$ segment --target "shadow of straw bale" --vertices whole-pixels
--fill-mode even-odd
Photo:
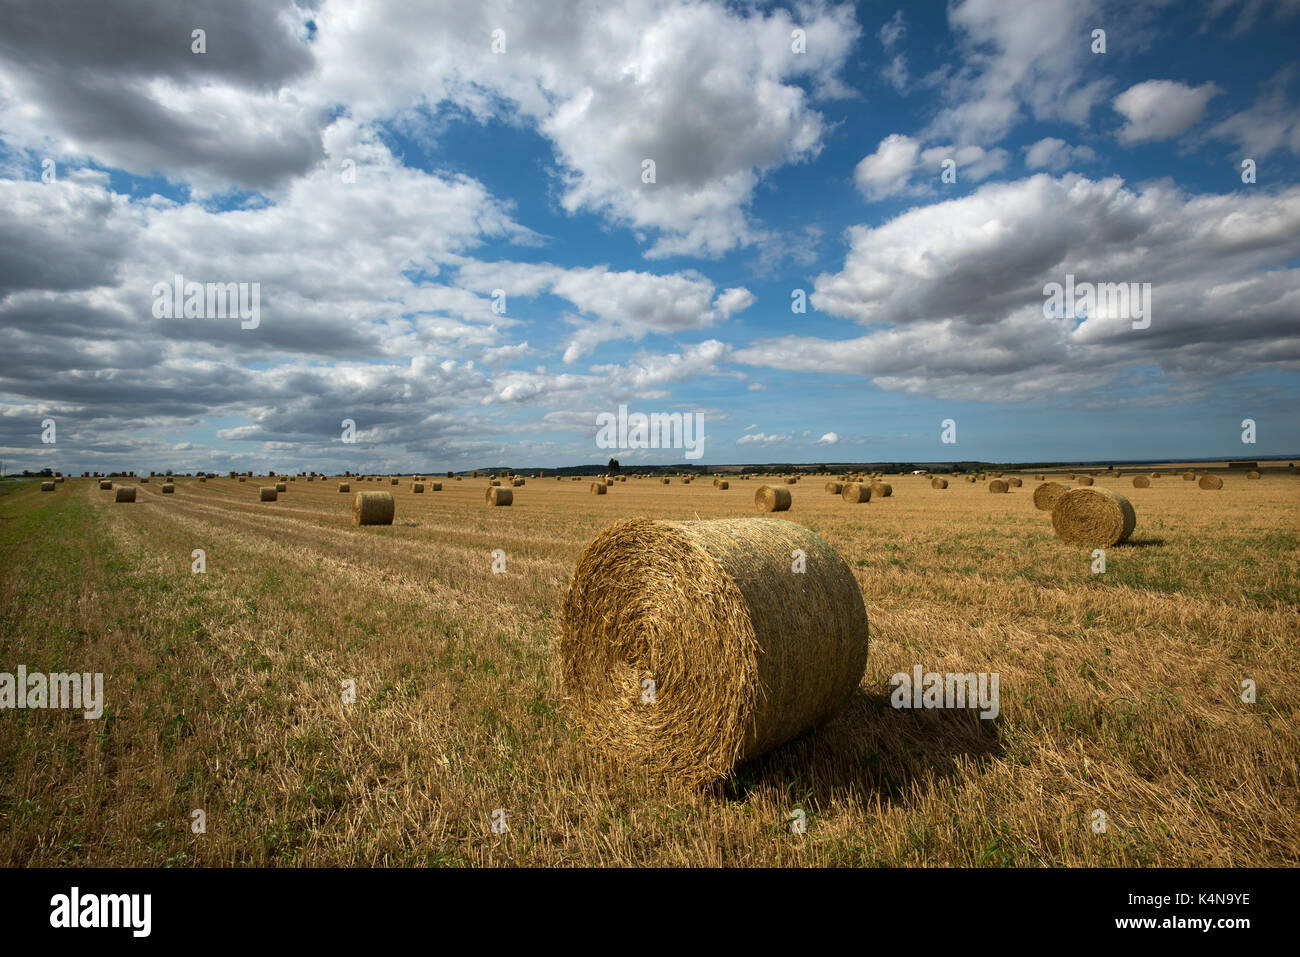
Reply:
[[[962,757],[990,761],[1003,753],[996,719],[980,719],[978,709],[894,709],[888,690],[868,692],[860,690],[828,722],[773,751],[741,766],[732,777],[718,785],[726,798],[743,802],[752,790],[769,787],[806,794],[819,805],[848,799],[852,793],[863,799],[878,796],[889,804],[908,794],[914,782],[957,775]]]

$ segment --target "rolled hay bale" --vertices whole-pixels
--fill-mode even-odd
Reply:
[[[136,498],[136,487],[118,486],[115,490],[115,502],[135,502]]]
[[[242,483],[246,482],[246,477],[241,475],[238,479],[240,483]]]
[[[1018,477],[1011,477],[1006,480],[1010,487],[1019,488],[1023,486],[1023,480]]]
[[[841,493],[841,497],[845,502],[853,504],[859,504],[868,503],[872,496],[872,490],[871,486],[863,483],[853,482],[844,485]]]
[[[1035,476],[1035,480],[1040,482],[1045,481],[1045,474],[1039,474]]]
[[[1151,478],[1159,478],[1161,473],[1157,472],[1153,472],[1149,474]]]
[[[604,478],[604,482],[607,486],[611,486],[615,481],[611,478]]]
[[[718,490],[729,490],[729,482],[726,480],[720,480],[717,485]]]
[[[754,499],[756,509],[761,512],[768,512],[787,511],[792,505],[792,495],[786,487],[762,485],[756,490]]]
[[[1196,479],[1195,473],[1190,471],[1186,471],[1181,474],[1182,479],[1188,481],[1192,481]]]
[[[1006,481],[1001,479],[992,479],[988,484],[988,491],[991,493],[1008,493],[1010,487]]]
[[[621,483],[627,483],[627,476],[622,475],[617,477],[617,481]]]
[[[663,478],[660,482],[664,485],[669,485],[670,483],[670,479],[668,478]]]
[[[798,480],[796,477],[790,476],[785,478],[785,484],[790,485],[796,484]]]
[[[720,480],[718,477],[714,477],[712,481],[712,485],[716,488],[718,485]]]
[[[65,477],[60,475],[55,478],[54,480],[57,484],[61,484],[65,482]]]
[[[934,489],[948,489],[948,484],[947,480],[937,477],[931,478],[931,487]]]
[[[968,483],[975,483],[977,480],[976,476],[972,475],[965,476]]]
[[[111,480],[101,480],[99,483],[99,490],[111,490],[113,486]]]
[[[346,482],[342,482],[338,484],[338,493],[346,493],[350,492],[350,483]]]
[[[1207,474],[1200,477],[1198,484],[1199,488],[1207,490],[1217,490],[1223,488],[1223,482],[1221,478],[1214,475]]]
[[[1067,487],[1055,482],[1046,482],[1036,487],[1033,493],[1033,503],[1036,509],[1051,511],[1055,504],[1067,491]]]
[[[681,479],[683,485],[684,484],[691,484],[691,479],[685,477]]]
[[[411,488],[412,493],[417,494],[422,494],[425,490],[424,484],[421,482],[413,482]]]
[[[56,487],[54,481],[44,481],[40,483],[40,491],[45,492],[54,492]]]
[[[206,483],[207,479],[206,476],[200,476],[199,478],[199,482],[202,483]]]
[[[1077,484],[1080,486],[1091,486],[1094,484],[1094,480],[1091,476],[1085,475],[1080,475],[1077,480]]]
[[[175,484],[168,482],[161,485],[160,489],[163,494],[174,494],[175,490]]]
[[[727,776],[741,763],[765,753],[825,721],[851,698],[861,682],[868,654],[868,621],[859,586],[846,562],[823,538],[795,523],[768,518],[686,522],[628,520],[606,527],[580,555],[561,613],[560,659],[564,685],[588,746],[625,766],[688,785],[702,785]],[[792,575],[789,555],[798,548],[806,555],[807,572]],[[647,680],[654,682],[654,703],[642,703]]]
[[[1132,482],[1133,487],[1138,488],[1150,488],[1150,478],[1144,475],[1138,475],[1133,477]]]
[[[498,479],[492,479],[488,482],[490,487],[497,487],[501,485],[501,481]]]
[[[277,501],[277,491],[276,487],[266,486],[260,488],[259,492],[260,496],[260,501],[267,502],[272,502]]]
[[[274,490],[278,493],[287,491],[287,482],[279,482],[274,485]]]
[[[841,494],[843,489],[843,484],[839,482],[831,481],[825,484],[824,489],[827,493],[837,495]]]
[[[871,485],[871,492],[873,497],[880,498],[890,497],[892,494],[892,487],[890,484],[881,482],[873,482]]]
[[[431,491],[438,492],[442,490],[442,481],[434,481],[430,483]]]
[[[590,488],[590,493],[596,495],[606,495],[609,487],[602,481],[592,482]]]
[[[462,481],[464,477],[460,476],[456,476],[455,479],[457,481]]]
[[[150,480],[149,477],[140,477],[138,481],[141,484],[148,484]]]
[[[486,492],[486,501],[488,505],[495,506],[508,506],[512,505],[513,499],[513,491],[509,488],[499,487],[493,486],[488,488]]]
[[[512,481],[512,487],[521,487],[525,485],[525,479],[521,478],[517,478]]]
[[[1245,477],[1249,480],[1258,480],[1261,478],[1261,474],[1259,471],[1251,470],[1246,473]]]
[[[391,478],[390,481],[391,486],[395,486],[399,484],[399,480],[396,478]]]
[[[355,526],[392,525],[395,513],[395,499],[390,491],[360,491],[354,494],[352,505],[352,524]]]
[[[1136,526],[1136,514],[1129,500],[1121,494],[1109,489],[1080,487],[1066,491],[1052,507],[1052,523],[1057,536],[1069,544],[1100,548],[1119,544],[1127,540]]]

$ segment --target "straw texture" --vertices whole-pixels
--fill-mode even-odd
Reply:
[[[1080,487],[1068,491],[1058,499],[1052,509],[1052,521],[1055,532],[1066,543],[1095,548],[1103,548],[1122,543],[1130,537],[1136,525],[1136,514],[1129,500],[1122,495],[1109,489]]]

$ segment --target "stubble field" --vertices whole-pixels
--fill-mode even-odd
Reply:
[[[158,479],[137,486],[137,502],[118,504],[91,479],[70,479],[51,494],[19,482],[0,495],[0,670],[104,672],[104,718],[57,710],[0,711],[0,865],[646,865],[1215,866],[1300,864],[1300,478],[1270,471],[1258,482],[1227,472],[1219,492],[1168,476],[1136,490],[1128,477],[1096,479],[1132,500],[1139,522],[1130,543],[1107,550],[1105,574],[1093,574],[1090,550],[1061,544],[1031,500],[1034,479],[1002,496],[957,478],[943,491],[920,477],[889,477],[894,495],[855,506],[823,491],[824,478],[803,478],[784,517],[819,532],[848,560],[861,587],[872,629],[867,670],[855,699],[825,726],[743,767],[732,780],[699,791],[674,788],[589,753],[565,700],[557,658],[558,614],[578,554],[602,527],[622,517],[701,519],[752,515],[756,480],[729,479],[730,489],[630,478],[593,497],[587,480],[528,479],[508,509],[483,504],[484,479],[444,480],[441,492],[353,481],[353,488],[392,490],[398,503],[393,527],[354,528],[336,481],[295,481],[276,503],[258,502],[259,480],[177,478],[175,495],[161,495]],[[974,710],[909,710],[890,707],[891,674],[923,671],[998,673],[1001,714],[983,721]],[[193,550],[206,551],[206,573],[191,573]],[[795,810],[804,812],[806,834],[791,833]],[[1257,687],[1254,703],[1241,701],[1245,679]],[[493,572],[493,551],[504,551],[505,573]],[[202,810],[207,830],[194,833],[193,811]]]

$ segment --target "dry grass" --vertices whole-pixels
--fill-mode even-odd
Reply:
[[[143,485],[133,509],[116,509],[91,480],[69,480],[62,495],[41,495],[35,482],[0,497],[0,653],[12,668],[104,671],[107,712],[99,722],[55,710],[0,714],[0,863],[30,865],[1156,865],[1300,864],[1300,599],[1300,481],[1268,470],[1258,482],[1231,475],[1213,501],[1177,479],[1143,490],[1135,536],[1109,551],[1105,575],[1091,574],[1088,549],[1063,544],[1027,495],[994,495],[963,481],[936,497],[923,477],[896,477],[893,496],[856,510],[829,496],[804,497],[785,517],[818,532],[846,559],[864,596],[872,634],[866,672],[850,704],[822,727],[739,768],[733,779],[697,790],[666,788],[641,771],[611,764],[584,743],[560,679],[558,614],[580,552],[614,518],[692,520],[752,515],[749,497],[635,481],[599,502],[569,481],[521,489],[512,509],[483,509],[476,482],[405,501],[392,527],[352,528],[347,501],[322,482],[305,484],[268,511],[237,481],[176,478],[174,495]],[[1002,714],[986,722],[971,711],[893,710],[889,677],[919,664],[927,671],[999,672]],[[193,548],[208,549],[207,575],[189,573]],[[207,811],[207,834],[190,833],[190,811]],[[1111,826],[1093,835],[1089,814],[1102,808]],[[807,834],[789,832],[794,809],[807,813]],[[493,834],[491,813],[503,808],[510,831]],[[1255,704],[1239,700],[1245,678],[1258,685]],[[356,682],[356,704],[341,702],[342,681]],[[508,558],[504,574],[491,572],[495,549]]]

